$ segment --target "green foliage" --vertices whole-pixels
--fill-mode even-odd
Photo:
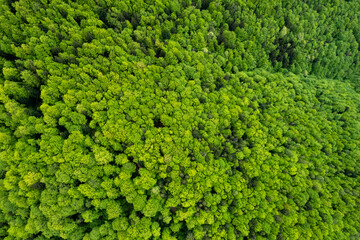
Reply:
[[[0,135],[0,239],[305,239],[360,239],[360,188],[360,106],[359,84],[360,42],[359,19],[360,5],[359,1],[229,1],[225,0],[173,1],[22,1],[0,0]]]

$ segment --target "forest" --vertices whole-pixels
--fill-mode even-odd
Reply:
[[[360,0],[354,0],[100,0],[0,0],[0,239],[9,240],[23,239],[30,240],[62,239],[77,240],[150,240],[255,239],[260,240],[332,239],[360,240]]]

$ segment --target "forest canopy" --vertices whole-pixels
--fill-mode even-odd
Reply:
[[[79,0],[75,1],[49,0],[0,0],[0,239],[69,239],[73,240],[132,239],[359,239],[360,217],[360,1],[328,0],[310,1],[276,0],[263,1],[255,0],[155,0]]]

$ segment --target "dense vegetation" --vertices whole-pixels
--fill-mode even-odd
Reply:
[[[179,0],[135,1],[85,0],[81,1],[41,0],[28,1],[0,0],[0,162],[0,239],[287,239],[360,239],[360,217],[360,2],[340,0],[301,1],[217,0]]]

